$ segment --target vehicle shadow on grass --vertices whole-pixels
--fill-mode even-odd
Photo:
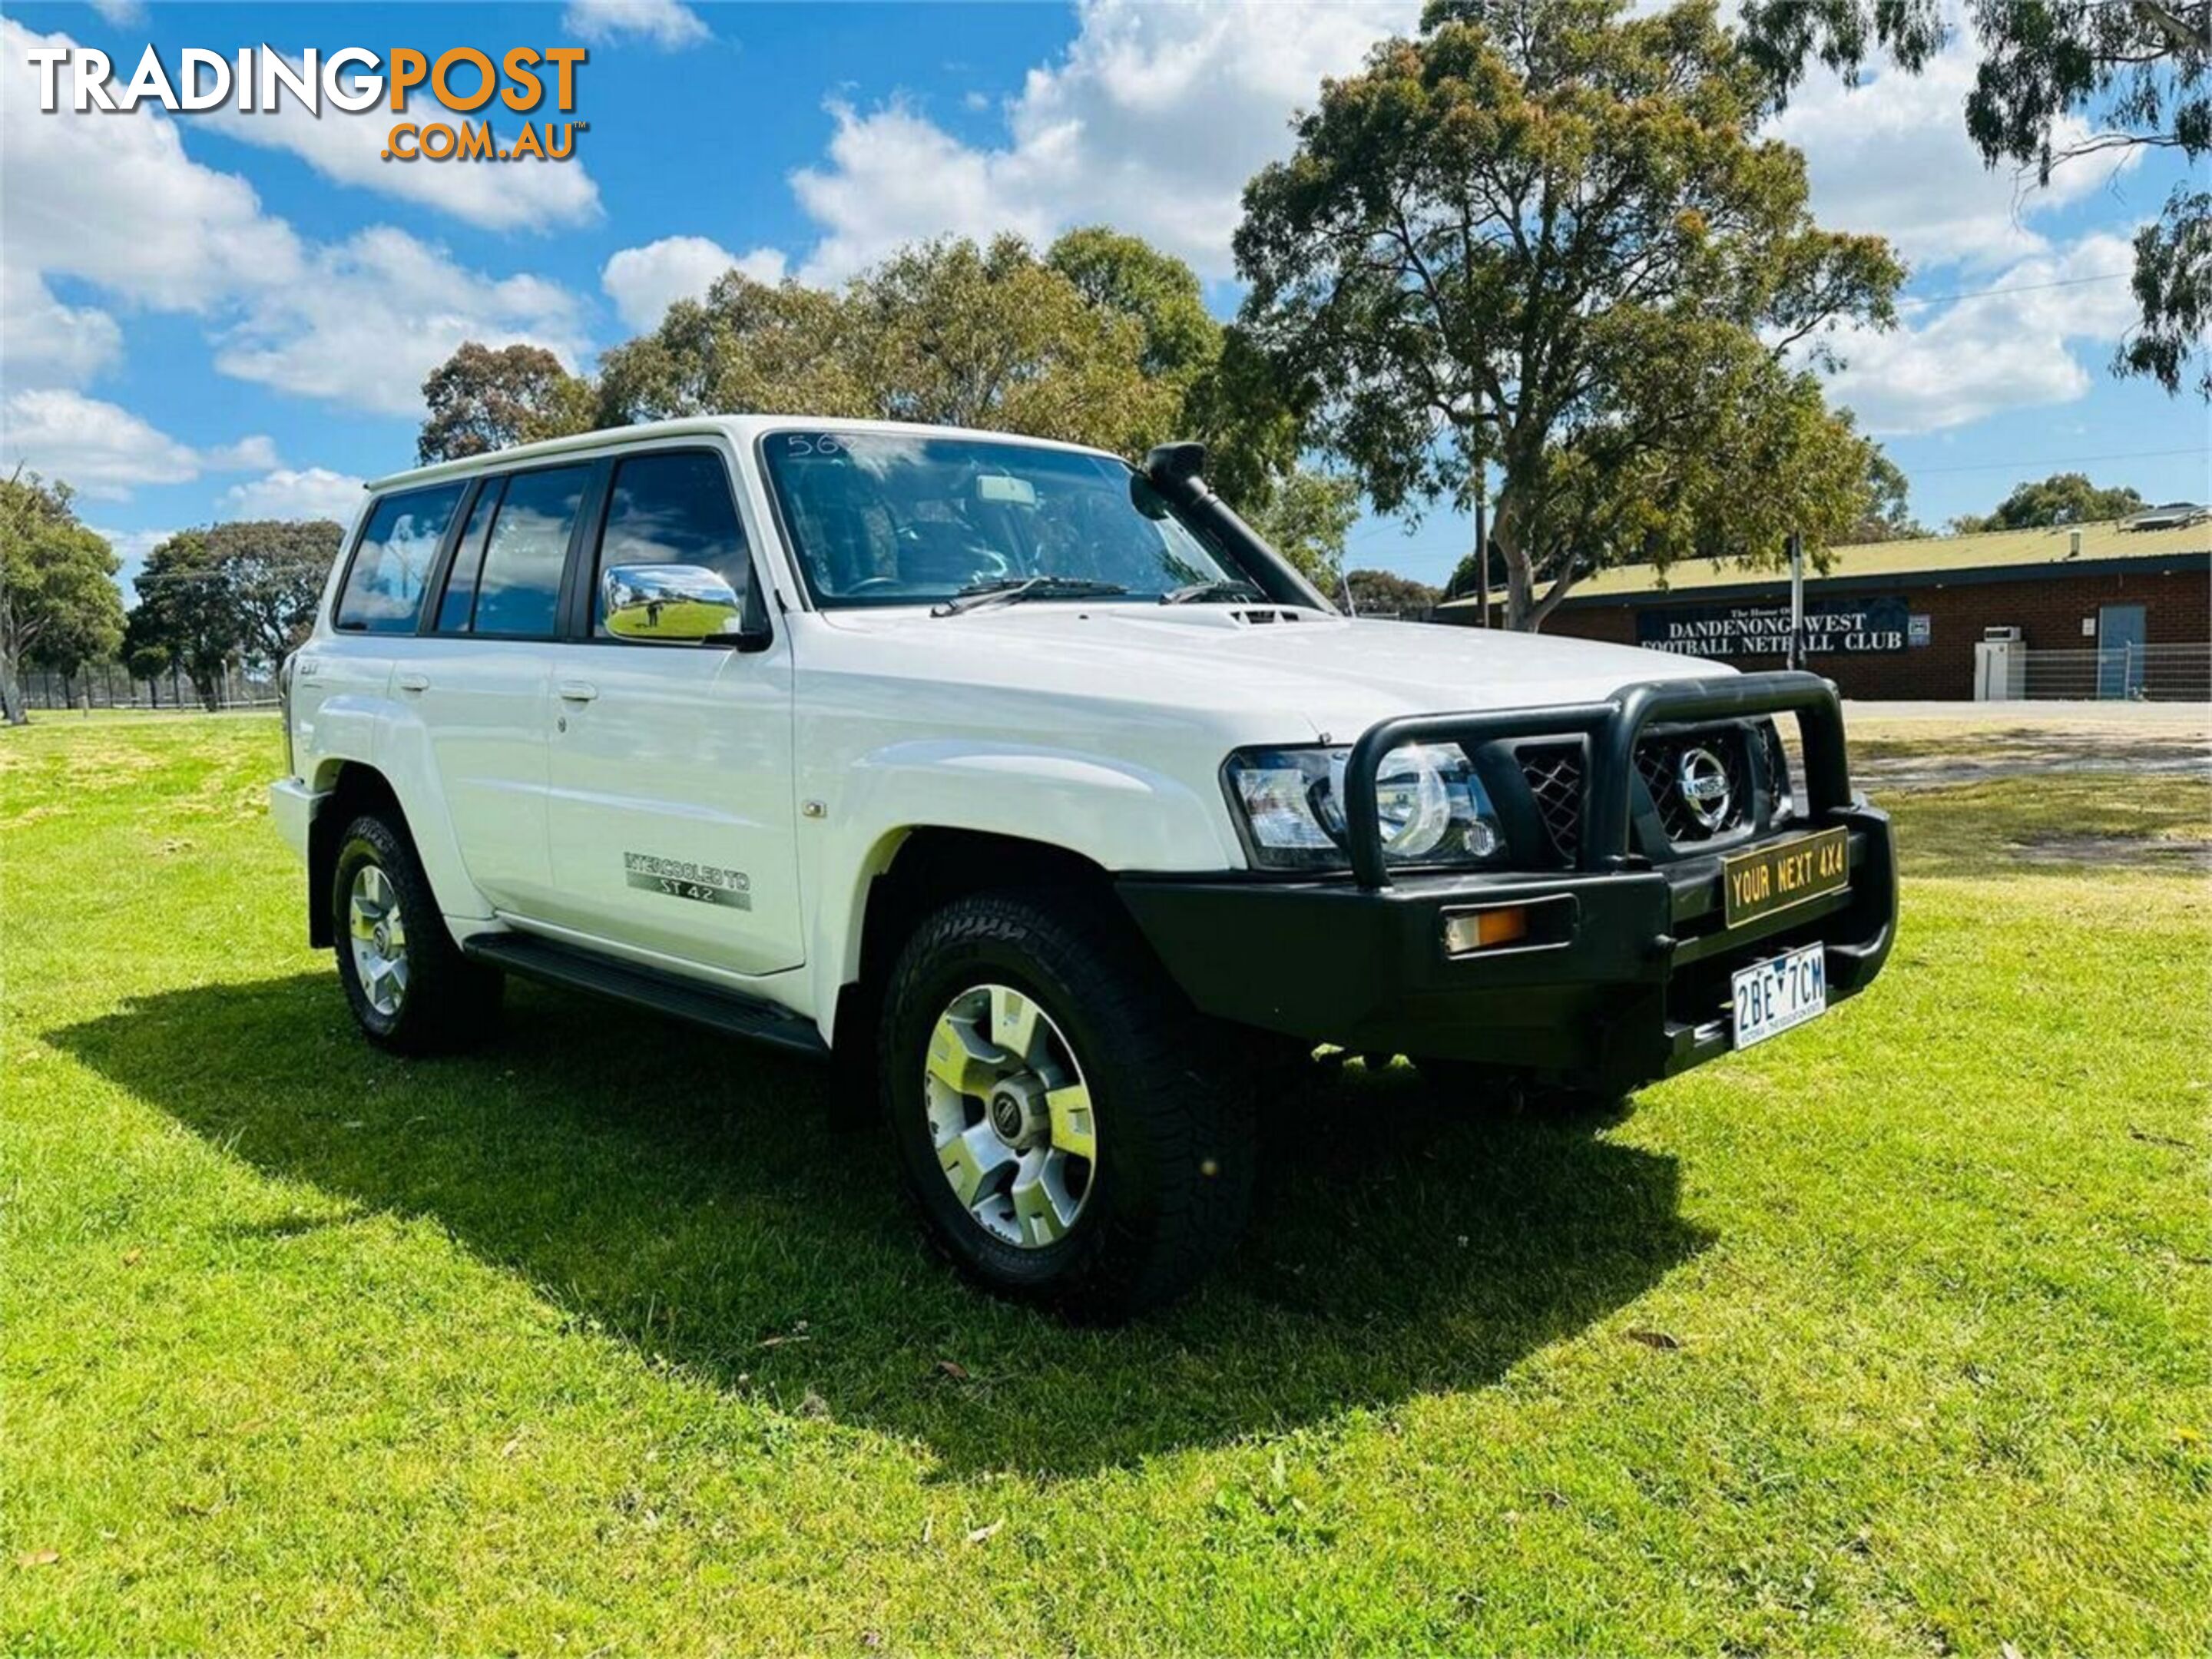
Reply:
[[[1118,1331],[1076,1328],[968,1290],[927,1252],[904,1213],[881,1135],[827,1128],[823,1069],[580,997],[514,986],[501,1037],[469,1058],[410,1064],[376,1054],[352,1032],[332,977],[318,974],[164,992],[55,1035],[64,1048],[239,1158],[380,1212],[433,1218],[484,1261],[522,1275],[571,1317],[749,1398],[924,1442],[951,1475],[994,1468],[1061,1477],[1492,1382],[1519,1358],[1631,1303],[1709,1239],[1680,1215],[1674,1160],[1602,1139],[1595,1123],[1442,1109],[1408,1072],[1316,1073],[1271,1104],[1267,1174],[1247,1242],[1224,1270],[1188,1303]]]

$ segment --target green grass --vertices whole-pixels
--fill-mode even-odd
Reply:
[[[1324,1077],[1275,1112],[1271,1178],[1245,1249],[1198,1298],[1124,1332],[1073,1331],[963,1291],[917,1247],[875,1140],[826,1131],[812,1071],[670,1026],[617,1032],[597,1004],[519,989],[504,1038],[471,1059],[411,1066],[375,1056],[352,1035],[328,961],[304,948],[300,878],[259,805],[277,747],[266,719],[40,725],[0,736],[0,1650],[59,1652],[1401,1650],[2195,1653],[2212,1645],[2205,1159],[2212,899],[2200,874],[2148,860],[2026,863],[2007,849],[2081,823],[2118,842],[2204,826],[2202,781],[2087,779],[2001,781],[1899,799],[1907,915],[1890,972],[1869,994],[1791,1036],[1646,1092],[1619,1122],[1455,1116],[1431,1107],[1405,1070]]]

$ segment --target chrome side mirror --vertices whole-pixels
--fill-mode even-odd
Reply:
[[[672,564],[611,566],[602,575],[603,611],[607,632],[623,640],[671,642],[735,640],[744,633],[744,604],[723,577],[702,567]]]

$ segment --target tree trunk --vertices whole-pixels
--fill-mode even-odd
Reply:
[[[1530,617],[1533,601],[1533,570],[1521,538],[1516,504],[1509,492],[1501,495],[1496,515],[1489,527],[1490,544],[1502,555],[1505,575],[1504,625],[1510,629],[1526,632],[1531,626]]]
[[[28,724],[28,715],[13,662],[0,663],[0,712],[3,712],[6,724],[13,727]]]
[[[204,672],[195,672],[191,674],[191,684],[205,711],[209,713],[220,712],[220,686],[218,681],[205,675]]]
[[[1542,599],[1534,607],[1528,625],[1529,632],[1540,631],[1571,589],[1575,578],[1571,560],[1567,569],[1553,580]]]

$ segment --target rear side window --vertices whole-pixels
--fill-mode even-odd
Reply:
[[[494,517],[477,586],[472,630],[476,635],[549,637],[556,632],[559,592],[569,542],[592,469],[586,465],[511,475]]]
[[[415,629],[424,588],[439,547],[465,486],[457,483],[388,495],[375,502],[357,546],[335,612],[335,625],[340,629],[378,632],[410,632]]]
[[[701,567],[720,574],[742,600],[751,579],[746,542],[721,458],[708,453],[678,452],[638,456],[621,461],[615,471],[594,584],[593,623],[595,634],[605,637],[604,573],[625,565],[672,564]]]
[[[489,478],[478,494],[457,547],[436,618],[435,631],[441,633],[467,632],[471,623],[476,592],[489,527],[499,504],[505,480]]]

